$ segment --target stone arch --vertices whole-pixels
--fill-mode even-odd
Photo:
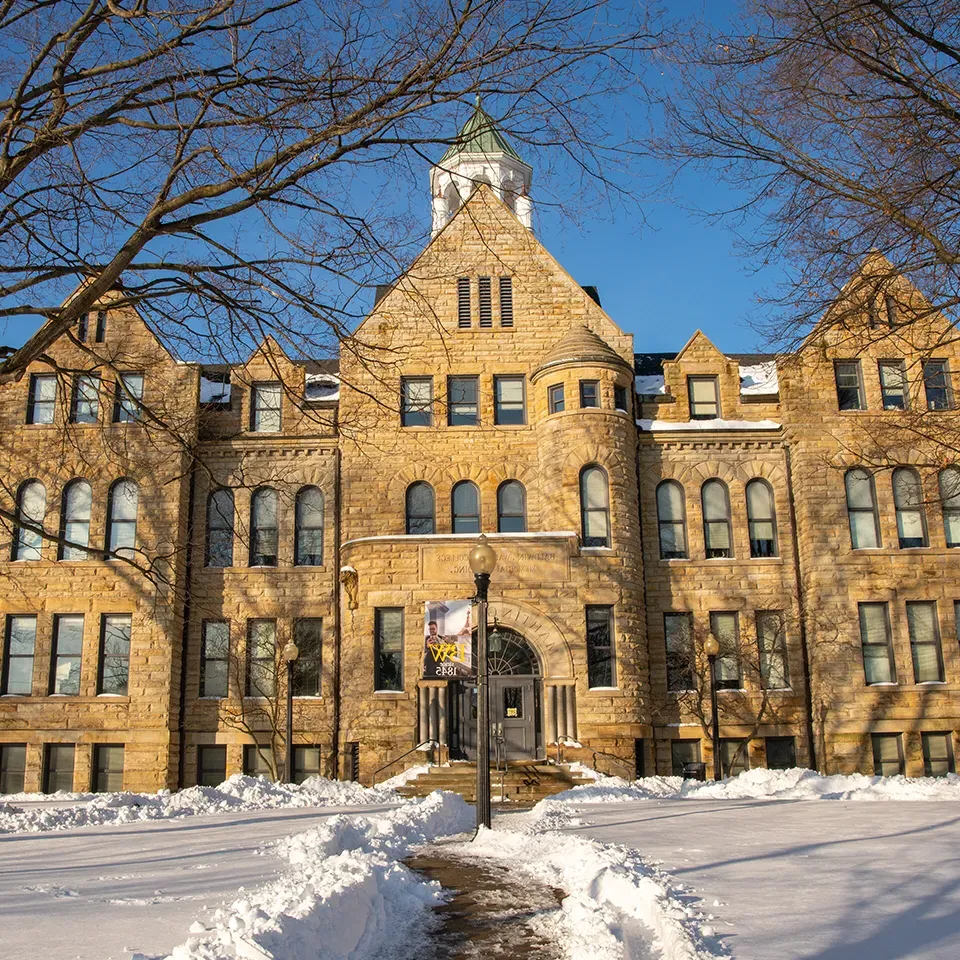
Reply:
[[[539,660],[542,679],[573,679],[575,675],[572,653],[560,629],[555,622],[534,607],[519,602],[506,600],[491,600],[488,610],[488,622],[492,625],[494,621],[519,633],[527,642]]]

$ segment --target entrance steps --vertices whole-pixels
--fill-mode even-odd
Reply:
[[[490,767],[491,797],[494,803],[501,801],[528,805],[581,784],[592,783],[592,778],[573,772],[568,765],[529,761],[509,763],[506,770]],[[476,800],[476,764],[471,762],[455,762],[447,766],[431,766],[428,771],[398,788],[397,792],[406,797],[424,797],[438,789],[457,793],[470,803]]]

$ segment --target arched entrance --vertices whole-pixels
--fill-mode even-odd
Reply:
[[[541,724],[541,670],[537,654],[520,633],[495,622],[489,631],[489,694],[492,755],[498,743],[501,757],[511,760],[535,759],[541,752],[542,733]],[[477,704],[477,689],[474,683],[459,681],[457,689],[451,691],[457,715],[453,728],[458,742],[450,745],[454,754],[464,759],[476,760]]]

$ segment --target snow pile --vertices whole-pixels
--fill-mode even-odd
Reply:
[[[427,909],[441,902],[441,886],[423,881],[398,861],[427,840],[465,831],[472,825],[473,811],[458,795],[438,793],[376,816],[337,816],[312,829],[277,842],[273,848],[291,864],[278,879],[244,895],[215,913],[209,930],[196,922],[191,929],[192,937],[174,949],[166,960],[224,960],[228,958],[273,958],[279,960],[364,960],[378,955],[391,944],[409,942],[438,921]]]
[[[795,768],[787,770],[754,769],[719,782],[686,780],[680,777],[648,777],[631,782],[615,777],[600,777],[595,784],[578,786],[542,802],[536,809],[557,802],[597,803],[657,799],[709,800],[726,799],[905,801],[927,801],[960,800],[960,776],[954,774],[936,778],[921,778],[865,776],[861,774],[824,776],[812,770]]]
[[[16,799],[28,801],[75,801],[67,805],[24,810],[0,803],[0,833],[21,832],[43,832],[110,823],[124,823],[237,811],[291,807],[348,806],[395,803],[404,801],[393,788],[402,782],[402,776],[374,788],[367,788],[353,782],[329,780],[318,776],[309,778],[301,784],[275,784],[263,778],[233,775],[217,787],[194,786],[175,793],[140,794],[123,792],[99,794],[19,794]]]
[[[636,424],[640,430],[648,432],[692,431],[777,430],[781,427],[780,423],[766,419],[756,421],[715,419],[680,421],[669,421],[645,419],[637,419]]]
[[[739,364],[740,389],[741,395],[750,396],[774,396],[778,394],[779,388],[777,369],[775,360],[753,364]]]
[[[635,389],[637,394],[643,396],[653,396],[665,393],[665,379],[663,375],[637,375],[635,378]]]
[[[712,940],[714,932],[699,911],[682,903],[682,887],[630,848],[556,832],[556,828],[577,823],[563,804],[543,802],[527,815],[517,817],[521,830],[483,830],[474,842],[444,845],[444,854],[502,864],[505,869],[517,869],[567,893],[557,913],[540,918],[545,933],[562,945],[569,960],[620,960],[625,956],[654,954],[645,947],[653,939],[662,960],[703,960],[714,955],[719,943]],[[644,945],[643,954],[635,954],[630,947]]]

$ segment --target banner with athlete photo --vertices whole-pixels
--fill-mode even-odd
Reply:
[[[453,600],[448,601],[430,601],[425,604],[423,679],[447,679],[473,677],[472,600]]]

